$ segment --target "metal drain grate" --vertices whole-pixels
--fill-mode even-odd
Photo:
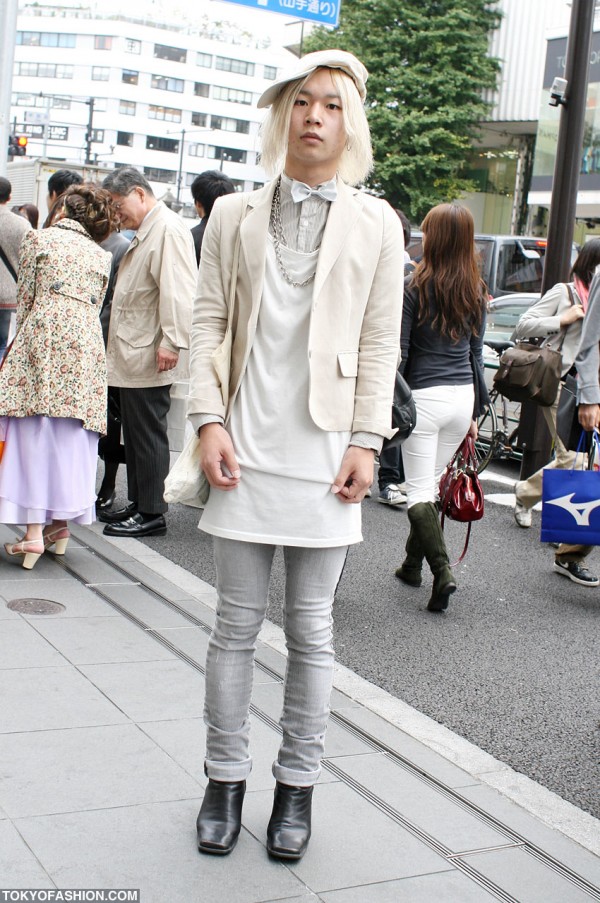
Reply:
[[[48,599],[34,598],[18,598],[7,603],[7,607],[13,611],[24,614],[55,615],[64,612],[67,608],[62,604]]]

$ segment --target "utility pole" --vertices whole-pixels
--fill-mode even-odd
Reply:
[[[85,103],[89,106],[88,117],[88,121],[85,139],[86,149],[85,163],[89,165],[93,163],[91,149],[93,134],[94,101],[94,97],[90,97]]]
[[[542,295],[558,282],[566,282],[569,276],[583,142],[587,89],[595,6],[595,0],[573,0],[566,56],[565,77],[567,84],[564,98],[560,100],[561,112],[551,200],[547,248],[544,263]],[[550,460],[551,439],[540,407],[533,402],[527,402],[522,405],[519,426],[519,440],[524,449],[520,479],[525,480]]]
[[[186,130],[182,127],[179,152],[179,163],[177,177],[176,200],[178,204],[180,202],[181,186],[182,180],[183,162],[184,146]]]
[[[14,50],[16,41],[18,0],[3,0],[0,4],[0,175],[6,175],[7,169],[10,126],[10,114],[14,57]]]

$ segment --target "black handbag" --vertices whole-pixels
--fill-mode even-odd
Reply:
[[[392,427],[398,431],[391,439],[384,439],[383,449],[392,448],[401,445],[412,432],[416,423],[416,408],[410,387],[400,372],[396,371],[394,394],[392,406]]]

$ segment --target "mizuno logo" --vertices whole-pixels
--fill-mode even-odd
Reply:
[[[579,526],[590,526],[589,520],[591,513],[595,508],[600,507],[600,499],[578,504],[571,503],[575,492],[556,499],[550,500],[546,500],[545,504],[550,504],[558,506],[566,510],[575,520]]]

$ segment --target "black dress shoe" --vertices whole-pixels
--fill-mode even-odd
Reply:
[[[198,848],[200,852],[216,855],[226,855],[232,851],[237,842],[241,827],[242,806],[247,782],[219,782],[209,779],[199,814],[196,822]]]
[[[99,495],[98,496],[95,503],[96,513],[106,511],[111,508],[115,500],[116,496],[116,491],[113,490],[110,494],[104,497]]]
[[[122,508],[112,511],[103,511],[98,514],[98,521],[105,523],[117,523],[125,520],[137,513],[137,503],[134,502]]]
[[[103,531],[104,535],[119,537],[132,537],[161,536],[166,534],[167,530],[165,518],[163,514],[153,515],[145,515],[139,512],[121,522],[107,524]]]
[[[298,860],[304,855],[311,835],[311,810],[313,787],[294,787],[277,782],[275,792],[273,809],[267,830],[267,850],[272,857],[284,860]]]

